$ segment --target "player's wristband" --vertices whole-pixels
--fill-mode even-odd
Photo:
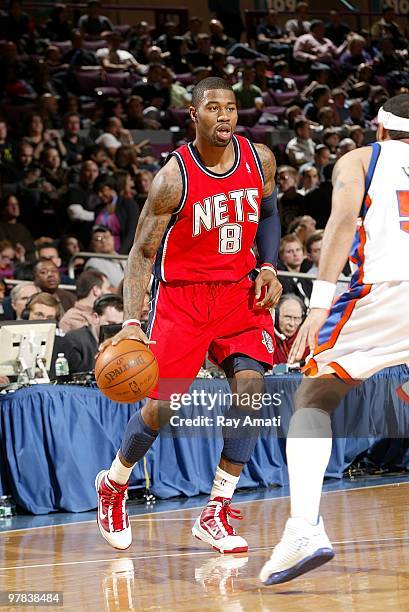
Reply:
[[[268,270],[272,272],[277,276],[277,273],[275,267],[270,263],[263,263],[260,268],[260,271],[264,270]]]
[[[329,310],[332,304],[335,293],[336,288],[336,284],[326,281],[320,280],[316,280],[313,285],[313,289],[310,301],[309,308],[319,308]]]
[[[127,326],[135,325],[141,327],[141,321],[137,319],[126,319],[122,324],[122,328],[126,327]]]

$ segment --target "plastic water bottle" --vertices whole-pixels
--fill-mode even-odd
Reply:
[[[16,506],[14,501],[11,496],[4,495],[0,497],[0,519],[6,519],[12,517],[16,515]]]
[[[56,360],[55,365],[56,378],[60,381],[68,380],[67,379],[69,375],[69,365],[64,353],[59,353]]]

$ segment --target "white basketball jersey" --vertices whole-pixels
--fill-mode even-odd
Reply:
[[[409,281],[409,144],[395,140],[372,144],[373,151],[366,178],[366,193],[361,211],[361,222],[358,228],[351,254],[351,261],[358,265],[356,281],[366,284],[394,281]]]

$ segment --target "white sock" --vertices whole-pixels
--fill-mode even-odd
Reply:
[[[118,453],[113,461],[108,473],[108,478],[112,481],[117,483],[121,485],[125,485],[128,481],[130,477],[133,467],[129,468],[123,465],[119,458]]]
[[[330,416],[324,411],[316,408],[303,408],[296,411],[291,419],[288,433],[286,451],[289,476],[291,501],[291,517],[301,517],[314,525],[318,522],[320,501],[324,476],[330,458],[332,447],[332,433]]]
[[[212,488],[210,495],[211,500],[217,497],[221,497],[231,499],[233,495],[238,482],[240,477],[236,477],[230,474],[223,470],[218,466],[216,472]]]

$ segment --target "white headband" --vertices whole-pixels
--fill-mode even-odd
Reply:
[[[378,124],[382,124],[385,129],[398,131],[409,132],[409,118],[404,118],[396,115],[390,112],[386,111],[381,107],[378,113]]]

